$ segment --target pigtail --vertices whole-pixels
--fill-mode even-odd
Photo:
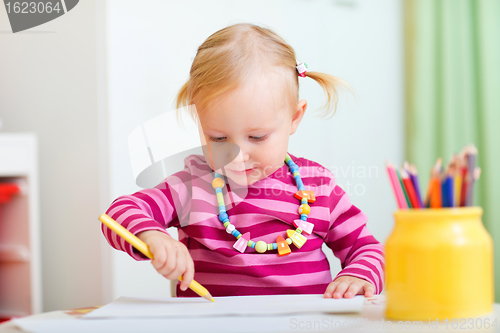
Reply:
[[[308,71],[304,74],[314,80],[323,88],[325,95],[323,103],[318,110],[326,109],[320,116],[325,117],[332,113],[327,119],[331,118],[337,109],[339,97],[339,93],[347,91],[355,95],[354,89],[345,81],[335,76],[328,74],[324,73]]]
[[[188,105],[188,89],[189,81],[187,81],[181,88],[177,94],[176,97],[176,109],[179,109],[183,107]]]

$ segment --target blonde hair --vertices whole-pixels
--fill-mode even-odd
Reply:
[[[247,23],[239,23],[224,28],[209,36],[199,48],[192,64],[188,81],[183,85],[176,97],[176,105],[177,109],[194,104],[199,115],[214,106],[213,102],[216,98],[237,88],[249,75],[257,73],[264,75],[285,75],[287,79],[280,78],[285,85],[286,92],[289,102],[297,103],[299,97],[298,93],[299,89],[298,74],[296,70],[296,57],[294,49],[289,45],[278,35],[270,29]],[[340,89],[353,90],[344,80],[329,74],[307,71],[305,75],[319,83],[325,92],[324,104],[318,109],[326,109],[321,116],[325,116],[336,111],[338,102],[338,97]],[[192,112],[193,108],[188,108],[188,112]]]

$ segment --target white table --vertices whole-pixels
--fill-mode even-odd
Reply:
[[[419,323],[393,320],[389,321],[384,318],[385,304],[385,295],[377,295],[366,299],[362,313],[350,314],[315,314],[287,316],[249,317],[233,317],[203,318],[177,321],[178,326],[172,325],[172,320],[167,324],[161,320],[151,320],[159,326],[157,332],[186,332],[197,331],[198,333],[212,332],[327,332],[335,331],[358,332],[485,332],[500,332],[500,304],[495,303],[493,312],[483,317],[475,318],[473,329],[468,329],[469,321],[448,320],[448,324],[441,322],[436,326],[428,322]],[[30,319],[42,319],[46,320],[57,319],[73,320],[80,325],[87,325],[80,318],[82,314],[75,311],[56,311],[30,316]],[[22,332],[12,321],[0,324],[0,333],[7,333]],[[130,320],[130,332],[141,332],[136,320]],[[476,325],[483,324],[488,320],[491,325],[496,319],[496,327],[482,328],[478,329]],[[196,321],[201,321],[205,329],[201,332],[199,328],[200,322]],[[102,332],[92,327],[87,327],[92,332]],[[113,332],[108,329],[101,331],[108,333]],[[148,333],[155,332],[154,330],[148,330]]]

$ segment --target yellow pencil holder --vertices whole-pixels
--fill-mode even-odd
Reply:
[[[394,213],[395,226],[386,243],[386,284],[385,291],[387,300],[386,317],[390,319],[407,320],[429,320],[476,317],[491,312],[494,299],[493,270],[493,245],[491,237],[481,222],[482,207],[462,207],[460,208],[422,209],[400,210]]]

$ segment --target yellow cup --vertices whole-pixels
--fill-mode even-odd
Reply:
[[[491,312],[494,299],[493,270],[493,246],[491,237],[481,222],[482,207],[462,207],[460,208],[398,210],[395,214],[395,227],[386,242],[386,284],[385,291],[387,299],[386,317],[391,319],[432,321],[450,318],[468,318],[483,315]]]

